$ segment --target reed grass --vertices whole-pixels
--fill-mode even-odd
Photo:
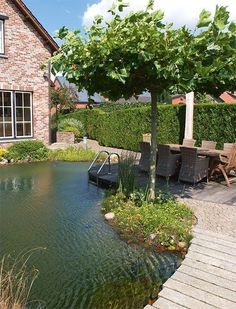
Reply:
[[[27,264],[30,258],[34,252],[39,250],[42,248],[37,248],[26,252],[19,255],[14,259],[9,255],[5,255],[0,262],[0,309],[23,309],[30,308],[29,303],[29,299],[31,290],[34,283],[38,276],[39,272],[36,268],[30,269]],[[39,302],[36,308],[43,308]]]

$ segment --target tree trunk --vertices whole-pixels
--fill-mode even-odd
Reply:
[[[152,201],[155,199],[155,195],[156,175],[156,165],[157,145],[157,92],[153,91],[151,91],[151,146],[150,163],[149,184],[149,200]]]

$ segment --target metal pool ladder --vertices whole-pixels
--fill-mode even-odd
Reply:
[[[91,178],[92,170],[96,171],[95,172],[96,180],[95,184],[98,186],[99,178],[99,176],[104,168],[108,163],[108,170],[107,175],[112,174],[111,165],[111,158],[112,156],[116,156],[118,159],[118,164],[120,161],[120,157],[118,153],[113,152],[109,153],[108,151],[104,150],[102,150],[97,153],[92,163],[91,164],[88,169],[88,181],[93,183],[95,182],[90,180]],[[94,168],[96,163],[100,155],[104,153],[105,154],[107,155],[99,167],[99,165],[97,166],[98,168],[97,170]]]

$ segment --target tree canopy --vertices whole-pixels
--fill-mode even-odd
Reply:
[[[118,0],[109,11],[112,17],[111,21],[105,21],[102,16],[97,16],[84,36],[79,30],[72,32],[64,27],[58,31],[58,38],[62,39],[63,43],[59,51],[51,60],[55,70],[63,72],[68,80],[76,84],[80,89],[85,88],[91,94],[98,92],[111,99],[126,98],[140,94],[147,89],[152,95],[152,131],[150,174],[150,184],[152,198],[155,190],[156,154],[156,128],[157,122],[156,109],[157,97],[165,91],[175,94],[193,91],[218,95],[226,90],[235,90],[236,84],[236,24],[229,21],[229,13],[226,7],[216,7],[213,17],[210,12],[203,10],[199,16],[199,20],[194,31],[184,26],[177,29],[170,23],[164,23],[164,13],[160,10],[153,10],[154,1],[150,0],[146,10],[130,13],[124,16],[120,14],[127,5],[122,0]]]

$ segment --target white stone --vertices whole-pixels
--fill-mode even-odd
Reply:
[[[187,243],[182,241],[178,243],[179,250],[180,248],[181,250],[187,248]]]
[[[2,161],[0,161],[0,165],[5,165],[9,162]]]
[[[109,220],[113,220],[115,218],[115,214],[112,212],[108,213],[105,214],[105,219],[109,221]]]
[[[154,233],[152,233],[151,235],[150,233],[149,240],[153,241],[156,237],[157,235]]]

